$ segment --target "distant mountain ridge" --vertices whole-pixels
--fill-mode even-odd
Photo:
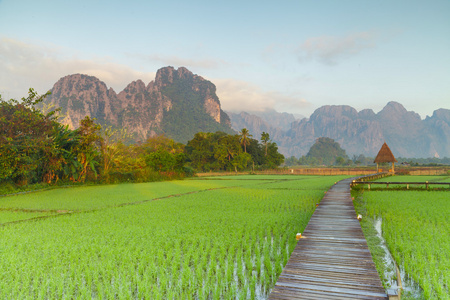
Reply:
[[[284,130],[280,127],[271,126],[262,118],[248,113],[230,114],[233,128],[240,127],[246,127],[255,138],[259,138],[262,131],[269,132],[272,139],[278,144],[281,153],[288,157],[293,156],[299,157],[306,154],[310,148],[319,137],[328,137],[334,139],[349,155],[360,154],[375,157],[382,144],[386,141],[396,157],[450,157],[450,110],[441,108],[435,111],[432,116],[422,120],[417,113],[407,110],[398,102],[389,102],[377,115],[370,109],[364,109],[359,112],[351,106],[343,105],[329,105],[320,107],[308,118],[292,121],[290,129]]]
[[[176,141],[186,143],[199,131],[208,132],[223,131],[227,133],[234,133],[246,127],[255,139],[259,140],[262,132],[268,132],[272,141],[276,142],[281,153],[288,157],[305,155],[318,137],[326,137],[336,140],[349,156],[362,154],[374,157],[384,142],[388,144],[395,156],[424,158],[431,157],[450,157],[450,110],[442,108],[435,111],[432,116],[422,120],[417,113],[407,110],[398,102],[389,102],[380,112],[374,113],[370,108],[358,111],[350,106],[344,105],[329,105],[318,108],[309,118],[296,119],[293,114],[281,113],[271,110],[256,112],[227,113],[223,111],[213,83],[183,68],[164,67],[158,70],[154,81],[146,85],[140,80],[133,81],[122,91],[117,93],[96,77],[79,74],[68,75],[57,81],[51,90],[52,94],[45,100],[45,104],[60,107],[62,114],[66,116],[63,122],[75,129],[86,115],[96,119],[102,125],[128,129],[129,133],[135,133],[137,140],[143,140],[157,134],[164,134]]]
[[[117,94],[112,88],[107,88],[106,84],[95,77],[81,74],[68,75],[57,81],[51,90],[51,95],[45,100],[45,104],[61,108],[62,114],[66,116],[63,122],[73,128],[78,128],[80,120],[87,116],[97,119],[98,124],[120,128],[127,128],[130,133],[136,133],[136,140],[144,140],[149,137],[158,134],[165,134],[179,142],[186,142],[192,138],[196,132],[203,131],[211,132],[220,131],[232,133],[230,118],[221,108],[214,84],[182,67],[175,69],[171,67],[165,67],[158,70],[155,79],[146,86],[141,80],[132,81],[124,90]]]

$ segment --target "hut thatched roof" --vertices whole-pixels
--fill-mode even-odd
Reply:
[[[390,149],[386,143],[384,143],[381,148],[376,157],[374,161],[374,163],[375,163],[396,162],[398,162],[397,161],[392,153]]]

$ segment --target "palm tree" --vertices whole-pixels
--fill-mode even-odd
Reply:
[[[246,153],[246,146],[250,144],[249,138],[253,136],[249,133],[248,129],[244,128],[239,132],[240,138],[240,143],[244,146],[244,150]]]
[[[268,144],[268,143],[270,140],[269,134],[270,133],[262,132],[261,136],[261,140],[263,143],[265,147],[265,156],[267,156]]]

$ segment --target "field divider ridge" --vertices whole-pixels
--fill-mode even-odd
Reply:
[[[210,191],[216,190],[233,188],[242,187],[240,184],[235,186],[217,187],[177,194],[174,194],[155,198],[136,201],[101,207],[102,208],[98,208],[86,210],[75,210],[53,209],[43,210],[43,209],[9,208],[0,208],[0,211],[11,211],[34,212],[44,212],[53,213],[53,214],[25,219],[1,223],[0,222],[0,226],[4,226],[19,223],[44,219],[57,217],[66,215],[70,215],[82,213],[89,213],[99,211],[106,209],[116,208],[121,207],[132,205],[137,205],[153,201],[161,200],[175,197],[179,197],[187,195]],[[257,183],[260,184],[267,184],[279,181],[281,180],[271,180],[266,182]],[[3,195],[6,196],[15,196],[21,194],[28,193],[28,192],[22,192],[18,194]],[[32,192],[44,191],[48,189],[44,189],[40,190],[29,191],[30,194]],[[288,179],[282,179],[285,180],[290,180]]]

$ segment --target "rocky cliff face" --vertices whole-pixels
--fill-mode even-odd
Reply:
[[[427,129],[428,134],[432,137],[430,142],[429,151],[430,156],[437,157],[450,157],[450,110],[446,109],[437,109],[431,117],[427,117],[424,121],[425,126]]]
[[[233,128],[248,128],[251,134],[259,136],[261,130],[269,133],[271,137],[278,145],[281,152],[288,157],[293,155],[298,157],[306,154],[317,138],[322,137],[329,137],[338,142],[348,155],[361,154],[374,157],[378,152],[382,144],[386,141],[396,157],[450,157],[450,110],[444,109],[436,110],[432,116],[422,120],[419,115],[414,112],[408,111],[400,104],[396,102],[390,102],[376,115],[370,108],[357,112],[353,107],[342,105],[324,106],[317,109],[307,120],[306,118],[292,122],[289,130],[275,129],[263,119],[243,113],[239,114],[232,114]]]
[[[238,132],[244,128],[247,128],[251,133],[255,139],[259,139],[262,132],[268,132],[271,136],[275,128],[270,125],[264,120],[260,117],[246,112],[237,113],[233,113],[227,112],[231,119],[232,128]]]
[[[378,123],[369,119],[361,118],[356,110],[349,106],[323,106],[315,111],[311,116],[309,120],[305,119],[296,124],[293,124],[291,128],[287,133],[288,141],[302,140],[296,144],[299,150],[306,153],[309,148],[308,144],[312,145],[318,137],[328,137],[333,139],[337,142],[349,153],[367,153],[371,152],[371,144],[379,145],[383,143],[383,139],[381,129]],[[294,137],[294,139],[289,139],[289,137]],[[348,152],[347,149],[353,150]]]
[[[292,114],[291,114],[284,112],[281,113],[276,111],[272,109],[267,109],[263,111],[258,111],[250,112],[250,114],[254,115],[259,117],[269,124],[270,126],[274,128],[278,128],[285,131],[289,130],[291,126],[291,123],[295,121],[297,117],[296,117]],[[303,119],[303,116],[299,117]]]
[[[51,95],[46,100],[46,104],[51,104],[57,107],[61,107],[61,111],[65,118],[63,122],[73,128],[78,128],[80,120],[87,116],[97,119],[98,124],[120,128],[124,127],[136,135],[136,140],[142,140],[154,135],[163,133],[179,141],[186,142],[198,131],[213,131],[220,130],[232,133],[230,120],[227,114],[221,110],[220,102],[215,92],[215,86],[210,82],[184,68],[165,67],[157,71],[155,79],[146,86],[141,80],[131,82],[124,90],[117,94],[112,88],[108,89],[105,83],[92,76],[77,74],[67,76],[62,78],[53,86]],[[180,133],[176,127],[187,126]],[[191,119],[201,120],[199,122],[190,122]],[[189,124],[183,124],[179,122],[189,122]]]
[[[73,128],[77,127],[81,119],[88,115],[102,122],[106,118],[110,118],[112,123],[116,124],[118,120],[114,119],[111,104],[111,98],[116,100],[117,96],[113,89],[108,90],[106,85],[93,76],[76,74],[61,78],[53,87],[51,96],[46,99],[47,104],[48,103],[62,108],[62,113],[66,116],[64,123]]]

